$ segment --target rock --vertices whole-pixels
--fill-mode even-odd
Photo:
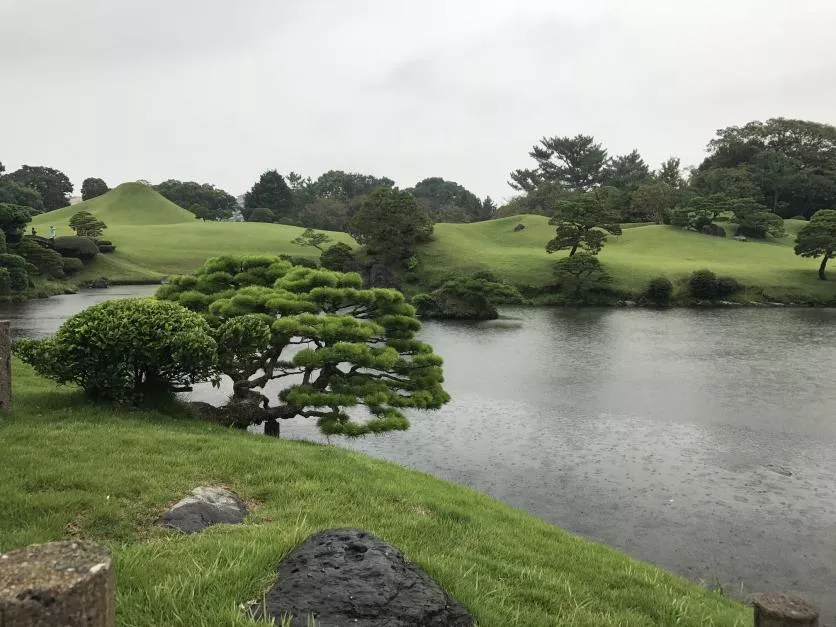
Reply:
[[[192,490],[191,494],[177,503],[159,519],[159,523],[179,530],[185,533],[197,533],[214,524],[237,524],[242,523],[247,514],[246,506],[238,496],[230,491],[223,488],[207,486],[202,486]]]
[[[41,627],[56,625],[67,627],[113,627],[115,623],[115,584],[110,554],[107,548],[89,542],[63,541],[17,549],[0,555],[0,626]]]
[[[754,608],[754,621],[756,626],[769,627],[780,627],[799,626],[818,627],[819,613],[818,609],[801,597],[780,593],[756,594],[752,601]]]
[[[636,301],[628,300],[624,301],[622,302],[624,302],[624,306],[629,307],[634,307],[637,305]]]
[[[747,237],[742,235],[735,235],[732,239],[739,241],[745,242],[747,241]]]
[[[272,618],[279,624],[284,616],[292,615],[291,627],[307,626],[312,615],[319,627],[334,627],[346,625],[361,627],[458,627],[474,625],[474,620],[467,610],[453,599],[421,569],[406,560],[400,551],[369,533],[356,529],[333,529],[312,535],[279,564],[278,581],[268,593],[264,603],[254,602],[249,610],[255,618]]]
[[[784,307],[786,306],[785,303],[779,302],[769,302],[768,305],[772,307]]]

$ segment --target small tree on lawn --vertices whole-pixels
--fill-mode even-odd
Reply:
[[[618,216],[607,204],[605,199],[596,192],[588,192],[575,195],[568,199],[557,200],[555,207],[555,214],[549,223],[556,226],[556,237],[546,244],[546,250],[550,253],[561,250],[569,249],[569,257],[573,256],[580,247],[594,255],[602,249],[607,238],[606,231],[615,234],[621,234],[621,228],[618,222]]]
[[[69,226],[75,231],[77,236],[98,237],[102,235],[103,231],[107,228],[105,224],[89,212],[85,211],[80,211],[72,216],[69,221]]]
[[[825,280],[825,271],[828,260],[836,256],[836,209],[824,209],[816,212],[805,226],[798,233],[794,250],[796,255],[804,257],[822,257],[818,272],[819,278]]]
[[[450,399],[442,386],[442,362],[429,345],[414,337],[420,326],[413,308],[398,291],[389,289],[364,289],[359,275],[294,266],[275,257],[224,257],[209,260],[192,276],[177,277],[158,291],[158,298],[172,300],[203,314],[212,327],[219,347],[219,370],[233,381],[233,403],[248,405],[246,411],[236,411],[235,426],[264,423],[266,434],[279,435],[279,420],[297,416],[317,418],[322,433],[353,436],[409,428],[403,408],[437,409]],[[363,407],[372,418],[363,422],[348,413],[349,409]],[[284,378],[288,384],[279,392],[267,393],[267,384]]]
[[[291,241],[292,244],[303,247],[314,247],[322,253],[324,250],[323,246],[331,241],[331,238],[325,233],[317,231],[311,228],[307,228],[302,234]]]
[[[575,255],[562,259],[555,263],[554,274],[562,290],[571,300],[582,301],[593,289],[606,287],[611,281],[611,277],[604,269],[599,259],[591,253],[581,252]]]

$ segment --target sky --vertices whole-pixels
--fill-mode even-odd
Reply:
[[[686,165],[697,165],[716,129],[780,115],[836,124],[836,2],[829,0],[341,0],[0,0],[0,159],[10,171],[23,164],[52,166],[66,172],[79,191],[84,177],[99,176],[112,186],[124,181],[178,179],[212,183],[236,195],[245,192],[264,170],[295,171],[314,178],[330,168],[392,177],[401,188],[433,175],[455,180],[479,195],[501,200],[514,194],[507,184],[509,171],[534,164],[527,152],[542,136],[592,134],[614,155],[637,149],[652,166],[675,154]]]

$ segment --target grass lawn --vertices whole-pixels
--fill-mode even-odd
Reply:
[[[470,489],[334,447],[268,439],[156,413],[91,406],[72,390],[58,388],[14,361],[14,411],[0,418],[0,440],[3,444],[3,480],[0,484],[0,551],[33,543],[68,538],[88,538],[108,544],[114,551],[117,577],[117,612],[119,625],[245,625],[238,604],[261,596],[272,581],[278,561],[314,530],[342,526],[363,527],[398,546],[472,611],[481,625],[587,625],[591,626],[752,625],[751,609],[603,546],[582,539]],[[256,507],[243,526],[219,526],[192,537],[155,527],[155,518],[194,486],[208,483],[230,486]]]
[[[85,280],[100,276],[123,282],[157,280],[167,275],[191,273],[209,257],[221,254],[283,254],[317,256],[319,251],[290,244],[302,232],[302,228],[276,224],[202,222],[141,183],[125,183],[99,198],[34,217],[32,225],[44,234],[52,223],[61,235],[71,234],[67,222],[74,213],[82,209],[91,211],[108,225],[104,235],[118,247],[114,254],[100,254],[75,280]],[[789,236],[780,240],[739,242],[728,238],[717,238],[660,225],[627,225],[620,237],[611,236],[599,258],[615,277],[614,287],[638,294],[650,278],[663,275],[681,284],[691,271],[708,267],[719,275],[732,276],[748,287],[747,298],[787,301],[811,299],[836,303],[836,280],[824,282],[817,279],[818,260],[798,258],[793,252],[794,236],[804,222],[788,220],[784,223]],[[553,262],[565,253],[550,255],[545,252],[545,244],[555,233],[544,216],[524,215],[471,224],[436,224],[434,241],[419,249],[424,283],[435,284],[447,275],[487,269],[516,284],[539,287],[551,283]],[[333,242],[355,243],[347,234],[330,232]],[[514,232],[516,224],[524,224],[526,229]]]
[[[807,295],[826,300],[836,300],[836,281],[819,281],[816,272],[819,261],[797,257],[793,252],[794,238],[803,221],[786,220],[786,229],[790,236],[779,240],[738,242],[730,238],[717,238],[662,225],[628,225],[621,236],[611,236],[599,256],[605,267],[614,275],[616,287],[638,293],[652,277],[665,275],[673,281],[682,281],[694,270],[707,268],[720,275],[731,276],[768,298],[790,299]],[[516,284],[540,286],[551,282],[554,261],[567,253],[548,255],[545,251],[545,243],[554,236],[554,228],[544,216],[524,215],[471,224],[436,224],[434,241],[421,249],[421,257],[429,277],[436,280],[444,275],[487,269]],[[514,232],[516,224],[526,225],[524,230]]]

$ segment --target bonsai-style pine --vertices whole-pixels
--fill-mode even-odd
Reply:
[[[264,422],[266,434],[279,435],[278,420],[300,416],[317,418],[322,433],[354,436],[409,428],[404,408],[437,409],[450,399],[442,386],[442,362],[429,345],[414,337],[420,326],[413,309],[400,292],[390,289],[364,289],[359,275],[294,266],[275,257],[243,257],[225,256],[208,260],[194,275],[177,277],[158,291],[158,298],[175,301],[203,314],[212,328],[219,350],[219,370],[233,381],[233,400],[228,408],[229,423],[239,427]],[[267,391],[267,385],[281,379],[288,383],[277,393]],[[362,421],[359,411],[369,416]]]

